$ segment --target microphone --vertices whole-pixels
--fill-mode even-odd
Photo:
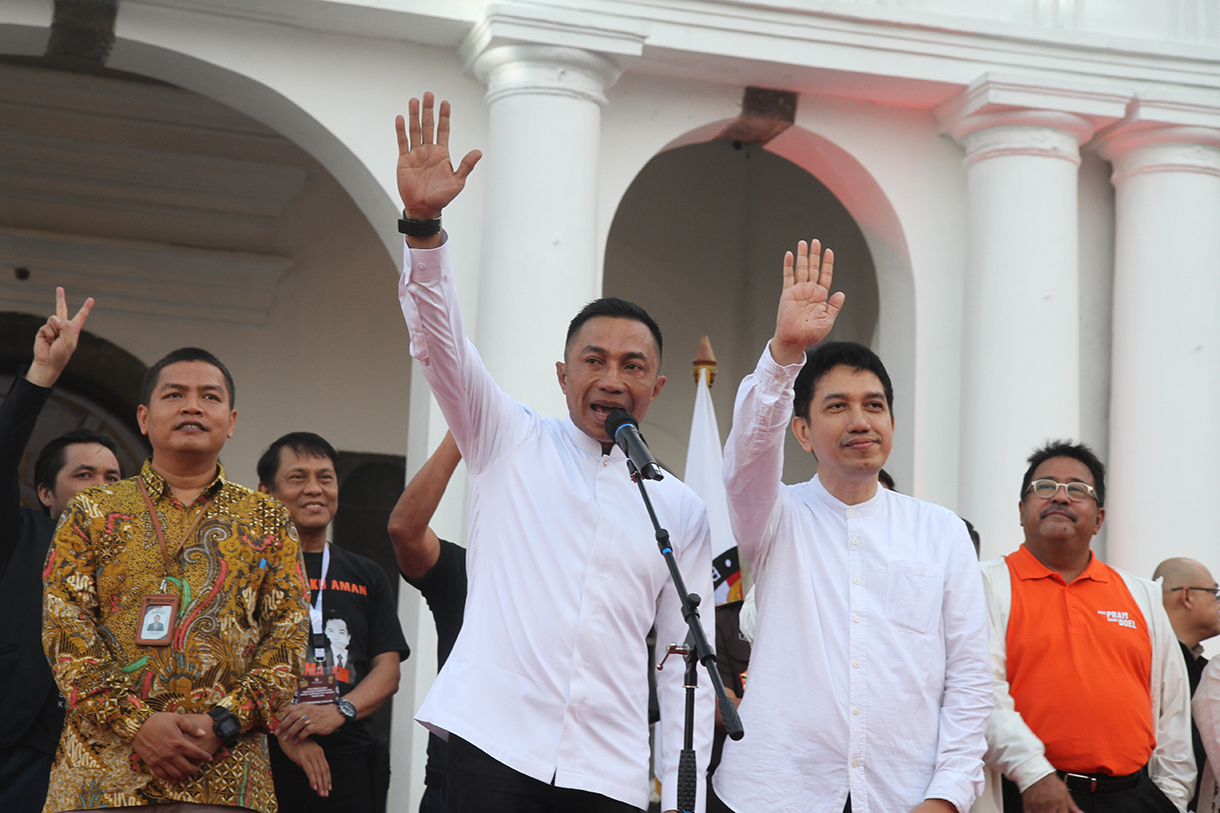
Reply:
[[[625,409],[615,408],[607,414],[604,425],[607,432],[624,452],[641,476],[646,479],[661,480],[664,476],[662,470],[653,457],[639,432],[637,420]]]

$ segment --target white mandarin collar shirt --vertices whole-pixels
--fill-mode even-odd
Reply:
[[[740,742],[726,742],[723,760],[715,775],[716,792],[738,813],[840,813],[850,792],[853,813],[904,813],[927,798],[945,798],[965,813],[983,788],[984,731],[992,704],[986,609],[978,565],[963,521],[947,509],[880,488],[872,499],[850,507],[830,494],[817,478],[791,487],[782,485],[783,437],[791,416],[794,380],[802,364],[780,367],[765,349],[756,371],[741,383],[725,457],[725,481],[736,538],[754,570],[758,618],[747,684],[740,710],[746,735]]]
[[[658,649],[687,635],[678,599],[637,486],[629,478],[624,454],[616,447],[605,455],[600,444],[567,419],[543,418],[498,389],[465,335],[445,245],[432,251],[407,251],[407,269],[400,283],[400,298],[411,336],[411,353],[420,363],[467,463],[470,487],[468,565],[469,585],[464,624],[451,654],[416,717],[433,731],[455,733],[511,768],[544,782],[591,791],[646,809],[649,795],[648,676],[647,633],[656,624]],[[690,591],[712,596],[710,539],[704,505],[673,475],[646,485],[662,525],[671,532],[676,558]],[[657,677],[664,755],[656,774],[662,778],[663,809],[675,808],[677,766],[684,719],[683,667],[668,665]],[[710,754],[714,709],[712,691],[705,674],[698,688],[695,742],[701,777]],[[701,617],[708,640],[714,640],[714,614],[709,600]]]

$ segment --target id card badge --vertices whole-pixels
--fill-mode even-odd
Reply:
[[[138,645],[151,646],[168,646],[173,639],[180,598],[174,594],[157,594],[143,597],[139,620],[139,627],[133,641]]]
[[[316,663],[307,662],[303,668],[293,703],[316,705],[332,705],[339,699],[339,688],[332,668]]]

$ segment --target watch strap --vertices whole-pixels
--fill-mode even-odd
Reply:
[[[437,235],[441,230],[441,217],[425,220],[418,220],[407,217],[404,210],[404,217],[398,221],[398,230],[406,236],[423,238]]]

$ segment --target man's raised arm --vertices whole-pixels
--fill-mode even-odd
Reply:
[[[409,483],[391,513],[387,529],[393,545],[400,571],[408,579],[421,579],[437,562],[440,552],[440,541],[429,525],[450,480],[462,456],[451,432],[447,432],[442,442]]]
[[[395,117],[399,151],[396,177],[406,221],[419,225],[416,231],[429,231],[425,224],[440,218],[442,211],[463,189],[467,177],[481,157],[481,151],[473,150],[463,158],[457,169],[453,168],[449,152],[450,106],[449,101],[442,101],[433,139],[433,93],[425,92],[421,117],[420,99],[412,98],[409,103],[409,125],[402,116]],[[444,240],[438,229],[435,234],[420,236],[407,235],[406,242],[412,248],[427,249],[440,247]]]
[[[33,360],[25,376],[14,381],[8,395],[0,405],[0,578],[4,575],[21,535],[22,523],[20,512],[20,464],[39,415],[62,371],[74,353],[80,332],[95,301],[88,298],[75,316],[69,320],[64,289],[56,288],[56,311],[36,333],[33,348]]]
[[[823,258],[819,240],[799,241],[796,253],[786,252],[783,263],[783,281],[775,331],[754,372],[743,380],[737,394],[732,429],[725,448],[724,471],[726,490],[735,537],[742,542],[743,551],[753,566],[781,485],[783,461],[783,437],[791,416],[793,382],[804,360],[805,349],[822,341],[832,328],[846,296],[841,292],[830,295],[834,256],[828,248]]]

